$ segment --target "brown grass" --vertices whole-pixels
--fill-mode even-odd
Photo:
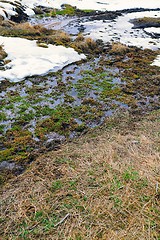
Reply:
[[[6,56],[7,58],[7,53],[4,51],[3,46],[4,45],[0,45],[0,60],[3,60]]]
[[[71,37],[69,36],[70,35],[62,31],[56,31],[53,37],[54,41],[58,43],[59,41],[61,44],[70,42],[71,41]]]
[[[95,54],[93,53],[99,52],[99,49],[98,45],[93,39],[89,38],[83,38],[82,34],[81,36],[80,34],[75,41],[71,44],[71,48],[72,46],[76,51],[86,53],[90,53]]]
[[[115,55],[115,53],[119,54],[123,54],[128,52],[128,47],[126,45],[119,43],[113,43],[112,46],[110,53],[114,53]]]
[[[136,22],[143,23],[151,23],[160,24],[160,18],[148,17],[142,17],[144,18],[140,18],[136,19]]]
[[[13,25],[11,21],[3,21],[3,24],[0,24],[0,31],[2,36],[22,37],[28,39],[32,40],[33,39],[38,41],[39,44],[44,43],[49,44],[62,45],[68,47],[72,47],[77,51],[80,53],[88,53],[93,54],[98,53],[101,51],[98,45],[95,41],[90,38],[84,38],[82,34],[79,34],[77,38],[73,41],[70,35],[60,30],[55,30],[47,29],[41,25],[37,25],[33,26],[28,22],[18,24],[14,23]]]
[[[160,222],[160,193],[158,188],[160,167],[160,142],[159,138],[160,130],[159,126],[160,112],[158,111],[142,119],[136,120],[127,115],[112,118],[106,121],[106,126],[101,129],[94,130],[79,139],[65,145],[60,150],[47,153],[36,160],[25,173],[12,180],[2,189],[1,204],[1,216],[0,220],[1,224],[0,233],[3,239],[51,239],[60,240],[64,239],[69,240],[89,240],[93,239],[116,240],[160,240],[160,234],[159,230]]]
[[[15,31],[17,29],[30,32],[30,33],[34,32],[36,34],[51,32],[44,27],[40,25],[38,25],[32,26],[29,22],[25,22],[25,23],[16,24],[14,27]]]
[[[0,26],[0,31],[2,36],[7,36],[24,37],[30,39],[36,39],[43,36],[43,37],[46,36],[50,35],[55,31],[49,30],[40,25],[37,25],[33,26],[29,23],[27,22],[18,24],[14,23],[13,22],[13,25],[11,21],[4,21]]]

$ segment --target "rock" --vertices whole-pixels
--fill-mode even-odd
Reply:
[[[4,17],[0,15],[0,26],[3,21],[4,19]]]
[[[3,47],[4,46],[0,45],[0,60],[2,64],[4,58],[7,57],[7,53],[3,50]]]
[[[3,161],[0,163],[0,171],[7,171],[12,172],[16,175],[18,175],[22,173],[24,169],[22,166],[20,166],[13,162]]]
[[[45,43],[41,42],[37,42],[37,46],[40,47],[44,48],[48,48],[48,45]]]
[[[65,136],[61,135],[58,134],[58,133],[52,132],[54,133],[50,133],[46,135],[47,140],[44,144],[47,149],[52,150],[58,147],[61,143],[65,141]]]
[[[42,14],[49,13],[53,11],[53,9],[49,7],[40,6],[36,6],[34,9],[35,14]]]
[[[15,26],[15,23],[13,21],[7,20],[5,20],[1,22],[1,26],[9,28],[11,28]]]
[[[8,19],[15,22],[19,22],[18,23],[22,21],[26,21],[28,19],[28,15],[25,13],[26,9],[26,6],[24,6],[20,3],[22,2],[15,1],[11,2],[13,1],[9,1],[7,2],[6,0],[6,8],[4,9],[2,4],[2,7],[0,3],[0,25],[3,20]]]

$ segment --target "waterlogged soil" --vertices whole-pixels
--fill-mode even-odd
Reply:
[[[160,76],[159,67],[150,65],[160,52],[159,50],[154,51],[147,49],[143,50],[135,47],[128,47],[119,43],[113,44],[99,42],[102,51],[94,56],[89,52],[87,59],[75,64],[71,64],[60,71],[43,76],[39,76],[29,77],[23,81],[18,83],[12,83],[5,81],[1,82],[0,103],[0,169],[1,173],[0,178],[0,183],[4,183],[5,180],[24,171],[25,167],[41,153],[53,149],[57,149],[64,141],[80,135],[90,129],[98,126],[104,123],[108,117],[119,111],[127,111],[132,114],[142,114],[160,107]]]
[[[155,66],[150,65],[157,53],[150,50],[143,50],[126,47],[125,54],[115,53],[112,49],[108,49],[109,53],[105,53],[96,58],[77,64],[73,64],[56,73],[51,73],[46,76],[40,76],[29,78],[20,83],[12,83],[6,82],[2,84],[1,101],[1,153],[1,162],[6,161],[11,161],[24,165],[33,160],[36,155],[40,151],[44,151],[48,148],[56,148],[63,138],[60,136],[65,136],[65,138],[71,138],[80,134],[90,128],[102,124],[106,117],[121,109],[136,113],[145,113],[146,111],[155,109],[160,106],[159,96],[160,86],[160,81],[159,68]],[[57,133],[57,135],[49,135],[52,133]]]
[[[73,39],[77,36],[77,34],[83,33],[84,36],[89,37],[95,40],[100,39],[106,42],[114,41],[115,42],[120,42],[126,44],[130,46],[134,46],[156,50],[160,47],[160,42],[158,34],[151,34],[147,32],[147,28],[154,27],[158,28],[160,25],[158,16],[160,15],[160,10],[158,9],[150,10],[152,9],[130,9],[128,10],[119,11],[111,12],[113,11],[99,12],[91,12],[87,16],[84,12],[82,16],[66,16],[46,17],[40,18],[42,17],[38,15],[37,17],[30,19],[32,25],[38,24],[42,25],[48,29],[61,30],[71,35]]]

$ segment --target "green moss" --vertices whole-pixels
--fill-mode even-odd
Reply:
[[[22,111],[20,117],[17,118],[17,120],[19,123],[20,125],[20,122],[23,126],[26,122],[27,123],[33,119],[35,118],[35,114],[31,111],[27,113],[23,112]]]
[[[5,121],[6,119],[6,114],[2,112],[0,114],[0,121]]]
[[[0,151],[0,162],[3,161],[11,160],[12,159],[12,155],[15,153],[15,149],[13,147],[11,148],[10,148],[3,150]]]
[[[10,110],[10,109],[14,109],[14,104],[12,103],[8,105],[5,105],[5,109]]]
[[[56,109],[53,109],[47,106],[43,107],[39,107],[39,110],[36,111],[36,116],[52,116],[54,114],[55,110]]]
[[[23,97],[19,95],[17,96],[15,96],[11,97],[13,96],[9,97],[9,99],[10,103],[14,104],[15,102],[19,102],[18,103],[22,101],[23,99],[24,101],[24,97]]]
[[[0,174],[0,186],[3,185],[4,181],[5,181],[4,176]],[[4,221],[1,217],[0,219],[0,223],[2,223]]]
[[[29,106],[30,108],[30,103],[22,101],[21,104],[21,106],[20,104],[18,108],[19,108],[18,114],[22,114],[23,113],[27,110],[28,110]]]
[[[76,14],[76,8],[71,6],[72,5],[65,4],[64,7],[64,9],[60,10],[56,10],[51,13],[51,16],[62,15],[67,15],[72,16]]]
[[[5,128],[5,125],[0,125],[0,133],[3,133]]]
[[[11,127],[10,132],[21,131],[21,126],[16,123],[14,125],[13,123],[12,129]]]
[[[85,10],[81,10],[85,13],[93,13],[95,11],[91,9],[83,9]]]
[[[57,180],[52,183],[52,188],[51,186],[53,192],[54,191],[61,189],[63,186],[63,184],[61,180]]]

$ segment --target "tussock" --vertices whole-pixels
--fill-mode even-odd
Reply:
[[[7,58],[7,55],[3,48],[3,45],[0,45],[0,61],[2,61],[6,56]]]
[[[128,52],[128,47],[126,45],[119,43],[113,43],[112,46],[110,53],[113,54],[111,53],[115,54],[115,53],[119,54],[123,54]]]
[[[93,39],[89,38],[83,38],[83,35],[79,35],[75,41],[75,42],[72,43],[71,46],[72,47],[77,51],[79,52],[90,53],[95,54],[93,53],[98,53],[100,50],[98,45]]]

